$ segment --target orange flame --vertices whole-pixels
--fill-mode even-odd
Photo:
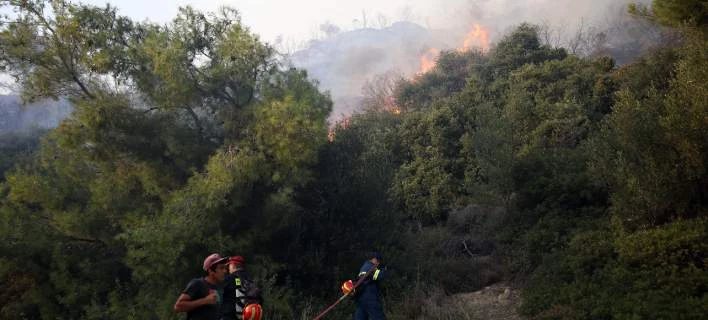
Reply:
[[[419,73],[422,74],[427,72],[433,68],[436,64],[436,60],[440,54],[440,50],[436,48],[430,48],[420,59],[420,68]]]
[[[457,50],[463,51],[467,51],[474,48],[478,48],[485,52],[489,50],[489,30],[485,28],[478,24],[475,24],[470,32],[466,36],[462,48]]]
[[[397,105],[394,97],[393,96],[389,96],[385,98],[384,105],[385,110],[389,111],[391,113],[397,115],[401,114],[401,108]]]
[[[457,49],[458,52],[462,52],[477,48],[484,52],[488,51],[490,47],[489,36],[489,30],[478,24],[474,24],[470,32],[467,33],[463,42],[463,47]],[[436,65],[438,57],[441,51],[436,48],[430,48],[420,59],[420,65],[419,74],[425,73],[432,69]]]
[[[328,133],[328,141],[333,142],[336,137],[336,131],[340,129],[345,129],[349,127],[350,123],[351,115],[347,116],[346,116],[341,120],[337,121],[334,125],[329,128]]]

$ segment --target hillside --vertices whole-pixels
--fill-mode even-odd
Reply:
[[[186,6],[166,25],[125,17],[113,6],[98,7],[62,0],[6,2],[16,15],[0,25],[0,67],[23,79],[23,96],[41,99],[62,96],[72,103],[72,113],[54,130],[0,136],[0,319],[183,319],[186,311],[205,312],[213,320],[233,305],[219,299],[225,292],[226,260],[240,267],[242,293],[262,302],[264,320],[309,320],[334,302],[342,301],[325,319],[351,319],[355,310],[384,313],[389,320],[518,319],[705,319],[708,306],[708,21],[703,0],[653,0],[650,7],[618,5],[639,30],[668,29],[672,40],[634,52],[635,41],[608,42],[621,52],[640,54],[623,62],[591,45],[588,51],[547,41],[543,25],[518,22],[492,40],[483,23],[468,30],[459,51],[425,48],[443,37],[409,23],[342,33],[313,44],[318,50],[296,54],[311,71],[286,64],[278,52],[244,25],[236,7],[212,13]],[[405,77],[369,83],[360,106],[353,91],[367,73],[387,69],[398,60],[413,64]],[[340,94],[362,110],[335,124],[328,123]],[[18,129],[26,116],[8,96],[3,126]],[[358,304],[342,297],[342,284],[352,279],[362,284]],[[601,14],[613,0],[563,3],[570,11],[577,4]],[[327,78],[338,95],[329,95],[313,76]],[[480,1],[515,17],[518,13],[494,1]]]
[[[312,41],[306,49],[294,53],[290,58],[294,66],[307,70],[309,75],[320,83],[323,90],[329,90],[334,98],[335,110],[332,116],[338,119],[341,114],[350,114],[360,106],[363,97],[362,89],[367,80],[371,80],[376,75],[393,71],[408,76],[414,75],[420,69],[420,58],[430,47],[443,48],[451,47],[454,40],[452,35],[441,36],[442,33],[434,32],[414,23],[408,22],[397,22],[383,29],[369,28],[343,32],[321,40]]]

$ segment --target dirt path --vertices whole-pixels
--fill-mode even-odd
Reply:
[[[488,319],[511,320],[520,320],[525,318],[518,315],[516,311],[521,302],[520,296],[520,292],[511,288],[507,285],[502,283],[498,283],[475,292],[454,295],[451,301],[454,307],[461,311],[465,316],[466,320]]]

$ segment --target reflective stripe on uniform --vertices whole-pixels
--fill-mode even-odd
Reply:
[[[358,276],[360,277],[366,274],[368,272],[360,272]]]
[[[377,270],[375,271],[373,276],[373,280],[377,280],[378,277],[380,273],[380,270],[379,269],[375,269]]]
[[[245,301],[246,299],[246,294],[240,289],[242,288],[238,288],[234,291],[235,301],[234,305],[236,313],[242,313],[246,305]],[[239,283],[240,286],[240,279],[236,279]]]

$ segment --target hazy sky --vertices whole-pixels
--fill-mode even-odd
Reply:
[[[327,21],[345,30],[360,28],[365,15],[369,26],[380,27],[380,16],[385,16],[388,23],[404,20],[415,22],[427,28],[463,31],[461,35],[469,31],[473,25],[479,23],[489,30],[490,37],[493,42],[515,25],[522,22],[541,23],[556,26],[558,30],[570,33],[580,24],[587,23],[602,26],[606,19],[613,19],[617,16],[609,13],[626,11],[627,2],[648,2],[652,0],[352,0],[348,1],[336,0],[70,0],[104,7],[107,2],[118,8],[119,13],[139,21],[148,20],[157,23],[167,23],[176,15],[180,6],[190,5],[204,12],[212,12],[221,6],[235,7],[241,14],[243,23],[267,42],[274,44],[277,38],[282,35],[283,47],[275,46],[288,52],[292,49],[302,49],[305,42],[322,35],[318,27]],[[0,83],[7,79],[0,73]],[[0,93],[7,91],[0,88]],[[463,43],[462,35],[459,44]]]
[[[79,2],[103,5],[107,2],[118,8],[120,13],[138,20],[147,20],[164,23],[168,21],[177,14],[178,7],[189,5],[205,11],[213,11],[220,6],[228,5],[237,8],[241,13],[243,22],[266,41],[273,42],[278,35],[298,41],[309,40],[318,29],[319,25],[327,21],[345,28],[351,28],[354,19],[362,20],[363,12],[367,15],[367,21],[374,21],[379,14],[385,15],[389,21],[401,20],[404,14],[404,8],[408,7],[420,22],[425,23],[425,19],[417,12],[425,12],[433,15],[444,9],[435,7],[435,0],[363,0],[349,1],[327,0],[172,0],[84,0]]]
[[[545,21],[560,25],[575,25],[580,18],[589,19],[602,17],[609,7],[626,6],[627,2],[646,2],[650,0],[352,0],[348,1],[336,0],[110,0],[75,0],[80,2],[102,5],[108,2],[118,8],[120,13],[135,19],[164,23],[172,19],[180,6],[190,5],[204,11],[214,11],[220,6],[232,6],[240,11],[244,24],[265,40],[272,43],[281,34],[285,40],[300,42],[314,38],[321,24],[328,21],[346,30],[353,28],[355,19],[361,21],[365,14],[369,26],[377,24],[379,15],[385,16],[389,23],[406,19],[430,28],[469,28],[469,23],[481,22],[490,25],[502,26],[518,23],[522,21],[534,22]]]

